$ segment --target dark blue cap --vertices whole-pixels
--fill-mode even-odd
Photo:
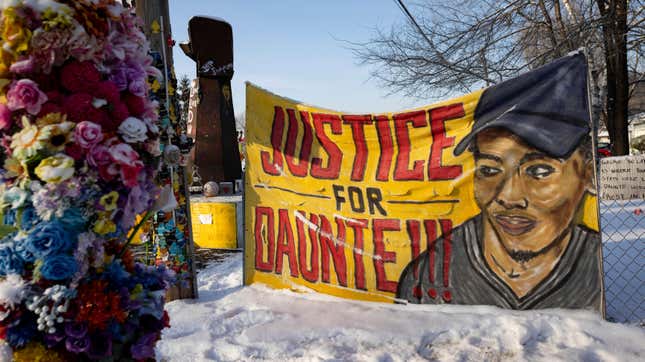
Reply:
[[[459,155],[469,146],[479,132],[492,128],[503,128],[520,137],[526,144],[555,158],[566,158],[577,148],[584,136],[589,134],[591,122],[588,104],[587,75],[587,63],[583,53],[580,52],[558,59],[551,63],[486,89],[479,100],[474,116],[475,122],[471,131],[455,148],[454,154]]]

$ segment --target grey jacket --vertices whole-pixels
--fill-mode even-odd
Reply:
[[[435,249],[434,262],[427,250],[410,262],[401,275],[398,285],[397,297],[413,303],[434,304],[447,303],[473,305],[492,305],[504,308],[515,309],[568,308],[596,310],[604,316],[604,302],[599,233],[592,231],[581,226],[575,226],[571,240],[561,259],[553,270],[546,278],[524,297],[518,298],[506,284],[494,273],[488,267],[481,250],[482,216],[478,215],[452,230],[450,241],[445,244],[443,237],[430,244]],[[449,267],[445,269],[444,262],[446,246],[450,249],[449,256]],[[447,272],[448,278],[444,280],[444,272]],[[430,265],[434,267],[431,276]]]

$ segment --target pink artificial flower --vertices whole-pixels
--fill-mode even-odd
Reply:
[[[29,114],[36,115],[40,112],[42,106],[47,100],[47,96],[38,88],[38,84],[29,79],[21,79],[12,83],[7,94],[7,107],[12,111],[20,110],[24,108]]]
[[[12,121],[11,112],[9,108],[4,104],[0,102],[0,130],[4,130],[10,128],[13,122]]]
[[[112,161],[109,150],[109,148],[104,145],[99,144],[91,148],[87,155],[87,163],[93,167],[98,167],[107,165],[111,163]]]
[[[10,72],[18,74],[25,74],[33,72],[35,67],[35,62],[33,57],[29,57],[15,62],[10,66]]]
[[[121,166],[135,167],[139,158],[139,154],[129,145],[124,143],[120,143],[110,147],[109,152],[112,160]]]
[[[75,142],[80,146],[84,148],[90,148],[98,143],[103,140],[103,135],[102,131],[101,126],[95,123],[88,121],[84,121],[79,123],[75,128],[74,137]]]

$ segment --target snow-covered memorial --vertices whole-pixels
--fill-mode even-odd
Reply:
[[[247,166],[245,182],[245,284],[260,282],[277,288],[308,289],[353,299],[403,303],[489,305],[512,309],[566,308],[588,309],[604,315],[604,301],[595,167],[587,87],[588,69],[584,53],[577,52],[504,82],[458,98],[404,112],[384,114],[344,114],[307,105],[274,95],[251,84],[247,85]]]
[[[0,228],[0,358],[18,361],[96,360],[146,360],[154,357],[154,346],[169,321],[164,309],[164,292],[174,276],[163,267],[149,267],[135,262],[127,247],[137,215],[151,214],[163,206],[162,194],[154,181],[160,157],[156,104],[148,100],[149,77],[162,76],[151,64],[147,41],[131,11],[112,0],[7,0],[0,3],[0,144],[0,204],[3,224]]]

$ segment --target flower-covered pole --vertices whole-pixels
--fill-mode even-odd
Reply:
[[[135,221],[135,216],[170,211],[174,205],[155,182],[161,158],[159,116],[156,103],[148,98],[150,77],[163,80],[149,55],[149,44],[135,15],[115,0],[15,0],[0,2],[0,147],[0,207],[2,226],[0,230],[0,360],[31,361],[86,360],[154,360],[154,345],[169,322],[163,306],[166,289],[174,283],[174,273],[163,265],[156,267],[135,263],[127,246],[129,230],[140,227]]]
[[[165,299],[170,300],[197,297],[197,291],[193,255],[193,244],[191,228],[190,211],[185,163],[192,144],[186,133],[186,126],[174,112],[178,108],[175,93],[176,80],[173,69],[172,54],[173,43],[170,31],[168,4],[167,0],[152,0],[136,3],[137,14],[143,19],[145,32],[151,43],[151,50],[156,66],[164,76],[161,82],[153,85],[152,97],[160,104],[161,127],[164,133],[161,142],[164,153],[162,171],[159,175],[159,183],[171,186],[179,206],[170,213],[154,214],[150,236],[154,245],[156,263],[165,265],[177,273],[176,283],[169,290]]]

